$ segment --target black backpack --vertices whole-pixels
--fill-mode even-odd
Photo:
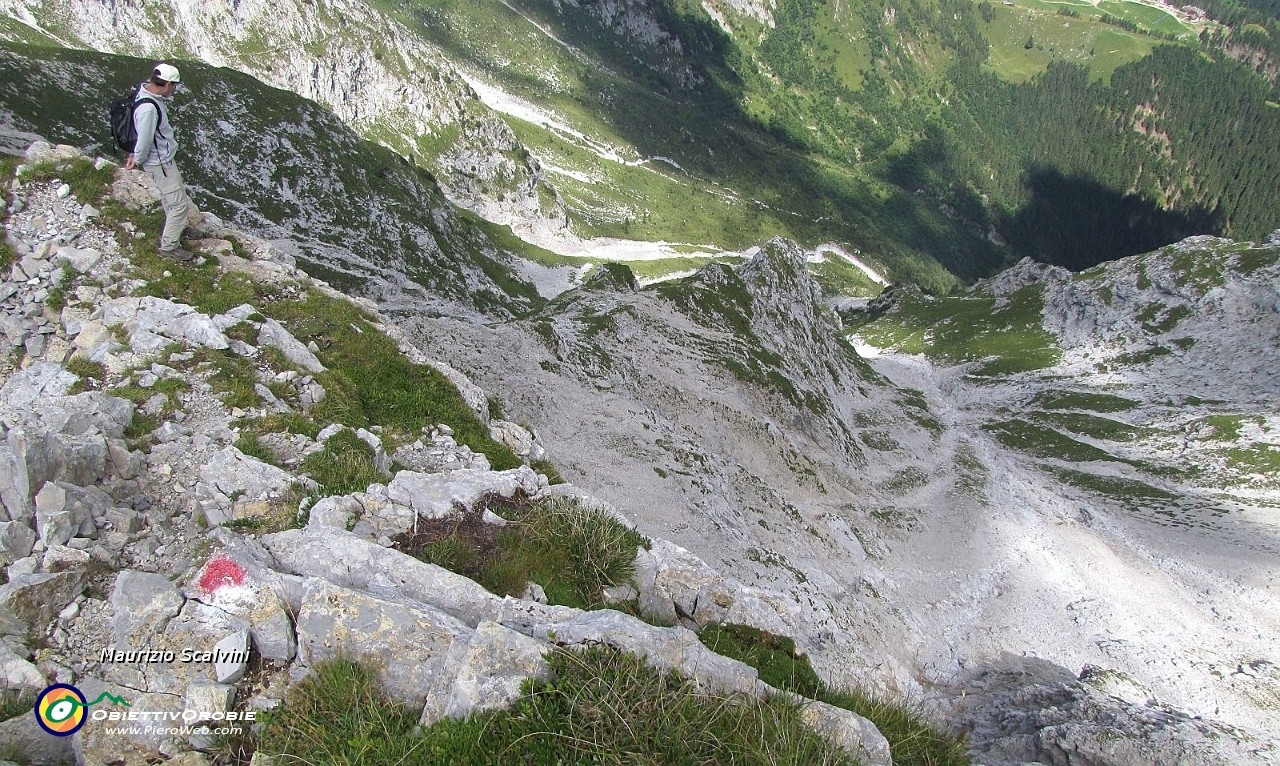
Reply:
[[[111,128],[114,139],[118,148],[128,153],[133,153],[138,138],[133,118],[134,110],[141,104],[150,103],[155,106],[160,116],[160,120],[157,124],[157,131],[164,118],[158,102],[154,99],[150,98],[137,99],[137,88],[129,94],[113,99],[109,106]]]

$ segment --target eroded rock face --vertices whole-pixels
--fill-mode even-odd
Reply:
[[[1149,764],[1266,764],[1280,760],[1280,749],[1268,734],[1248,732],[1191,716],[1150,699],[1139,703],[1116,696],[1118,682],[1133,689],[1135,683],[1113,672],[1094,669],[1078,679],[1064,669],[1011,659],[976,672],[971,693],[955,701],[955,716],[965,724],[972,747],[983,753],[984,762],[999,766],[1028,762],[1081,764],[1085,766],[1145,766]]]

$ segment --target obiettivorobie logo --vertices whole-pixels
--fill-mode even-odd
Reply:
[[[57,684],[47,687],[37,698],[33,711],[41,727],[49,734],[61,737],[72,735],[83,726],[88,717],[87,708],[108,699],[114,704],[129,707],[130,703],[105,691],[92,702],[87,702],[85,697],[77,687],[66,684]]]

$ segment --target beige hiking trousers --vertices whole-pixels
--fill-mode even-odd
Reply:
[[[175,163],[171,162],[145,166],[145,170],[158,188],[166,218],[160,239],[159,249],[166,251],[171,251],[181,246],[181,235],[187,226],[199,227],[203,220],[203,216],[188,195],[181,175]]]

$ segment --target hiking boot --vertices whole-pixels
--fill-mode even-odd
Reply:
[[[195,260],[195,255],[181,247],[168,250],[162,249],[158,251],[160,256],[167,259],[174,260],[181,263],[190,263]]]
[[[187,226],[182,233],[182,238],[193,240],[199,240],[213,238],[213,234],[202,226]]]

